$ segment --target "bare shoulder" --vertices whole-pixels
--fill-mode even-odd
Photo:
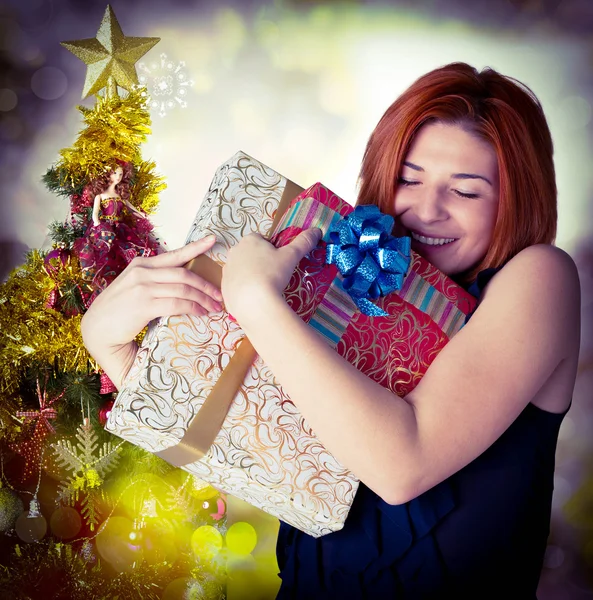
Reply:
[[[567,334],[567,342],[574,341],[575,330],[580,331],[581,293],[580,279],[576,265],[570,254],[556,246],[545,244],[537,244],[525,248],[514,257],[493,277],[484,290],[480,304],[479,310],[493,311],[498,307],[505,306],[509,297],[514,298],[517,309],[536,313],[543,317],[548,316],[549,320],[540,324],[545,327],[562,327]],[[569,343],[564,352],[566,356],[570,355],[575,345]]]
[[[491,280],[484,291],[479,309],[481,319],[504,319],[503,312],[511,309],[510,298],[517,311],[523,312],[523,318],[518,320],[524,325],[524,335],[528,335],[529,328],[537,326],[539,332],[537,336],[541,342],[553,345],[558,364],[531,402],[545,410],[560,412],[566,409],[571,399],[579,358],[581,323],[581,290],[579,274],[575,262],[567,252],[553,245],[539,244],[524,249],[509,261]]]
[[[551,289],[563,288],[568,300],[573,299],[576,293],[580,301],[580,282],[577,267],[572,258],[567,252],[556,246],[545,244],[537,244],[525,248],[514,257],[496,274],[486,288],[493,287],[489,284],[495,281],[499,282],[494,287],[502,291],[502,287],[515,286],[515,285],[538,288],[544,287]]]

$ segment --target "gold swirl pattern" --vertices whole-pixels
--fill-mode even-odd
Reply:
[[[287,180],[275,171],[241,151],[239,151],[218,169],[212,181],[208,191],[189,230],[186,243],[214,233],[219,241],[207,255],[219,264],[224,264],[228,250],[239,242],[241,238],[251,233],[257,233],[265,237],[270,228],[284,188]]]
[[[183,468],[222,491],[233,495],[316,537],[341,529],[360,483],[322,445],[261,358],[257,357],[235,397],[221,429],[209,451],[202,459]],[[133,365],[118,395],[105,427],[113,433],[154,453],[178,443],[233,355],[244,334],[238,325],[229,320],[227,313],[221,312],[204,317],[182,316],[163,317],[150,323]],[[286,178],[240,151],[218,169],[188,234],[187,242],[215,232],[218,241],[207,255],[220,264],[225,264],[227,250],[249,233],[267,234],[286,184]],[[308,317],[315,311],[315,296],[332,282],[328,277],[321,277],[323,252],[317,252],[311,267],[292,277],[289,288]]]

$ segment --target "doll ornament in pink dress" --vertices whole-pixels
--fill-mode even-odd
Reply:
[[[132,164],[119,161],[116,167],[90,184],[91,198],[94,194],[92,217],[92,223],[88,226],[84,237],[79,239],[75,247],[79,255],[83,279],[91,284],[94,289],[92,299],[113,281],[136,256],[152,256],[160,253],[163,249],[153,232],[153,226],[145,215],[132,206],[128,199],[130,194],[129,181],[132,171]]]

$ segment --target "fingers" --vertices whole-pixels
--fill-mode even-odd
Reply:
[[[210,295],[199,290],[189,284],[181,283],[174,283],[162,284],[152,284],[149,289],[151,294],[155,300],[170,299],[177,299],[185,301],[189,301],[211,312],[217,312],[221,311],[223,307],[221,303],[213,299]],[[183,314],[181,313],[166,313],[169,314]],[[191,312],[195,312],[193,309]]]
[[[154,312],[154,318],[166,315],[191,315],[203,316],[208,314],[208,310],[202,306],[200,304],[187,299],[170,297],[172,298],[157,298],[151,302],[151,307]]]
[[[216,241],[215,235],[210,235],[202,239],[185,245],[180,248],[173,250],[154,256],[146,258],[139,258],[135,259],[136,263],[149,268],[156,268],[182,266],[195,257],[209,250]]]
[[[322,238],[323,234],[322,230],[318,228],[310,228],[304,231],[303,231],[290,242],[285,248],[288,247],[292,249],[299,260],[314,249],[318,244]]]
[[[203,278],[190,270],[182,267],[176,267],[153,269],[138,265],[130,275],[131,282],[137,284],[155,285],[164,284],[181,284],[199,291],[218,301],[222,300],[222,295],[220,289],[213,284]]]

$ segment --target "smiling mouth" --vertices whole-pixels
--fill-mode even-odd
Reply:
[[[439,247],[447,246],[455,242],[459,238],[455,238],[445,237],[441,238],[424,236],[408,229],[408,234],[412,239],[414,241],[424,246],[428,246]]]

